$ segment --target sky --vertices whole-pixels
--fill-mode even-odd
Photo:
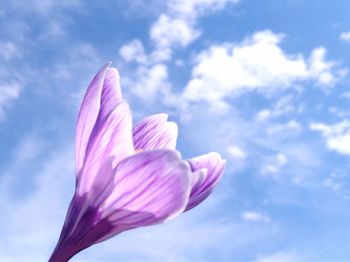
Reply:
[[[109,60],[119,70],[123,94],[132,109],[134,122],[150,114],[164,112],[179,125],[178,149],[186,159],[213,151],[218,152],[228,161],[225,173],[213,194],[198,207],[164,224],[131,230],[81,252],[71,261],[252,261],[256,262],[297,261],[348,261],[350,257],[350,175],[349,168],[350,146],[350,36],[349,1],[265,0],[148,0],[123,1],[63,0],[0,0],[0,261],[46,261],[55,246],[75,184],[74,137],[77,114],[84,92],[95,73]]]

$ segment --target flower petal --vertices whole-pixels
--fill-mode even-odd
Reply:
[[[98,121],[98,119],[103,119],[122,101],[122,97],[119,82],[119,76],[117,70],[114,68],[109,68],[109,64],[107,64],[98,72],[90,84],[84,96],[78,117],[76,135],[76,159],[77,171],[80,171],[83,165],[86,155],[88,144],[91,139],[94,127]]]
[[[175,122],[167,122],[168,114],[155,114],[157,115],[152,115],[143,119],[133,127],[133,135],[134,145],[136,149],[150,150],[151,149],[176,149],[176,141],[178,133],[178,128]]]
[[[190,169],[187,163],[181,160],[177,152],[168,150],[156,150],[139,153],[124,160],[118,165],[114,182],[115,187],[113,191],[105,201],[100,206],[101,217],[110,222],[115,228],[107,235],[99,240],[99,242],[128,229],[156,224],[173,218],[180,214],[185,208],[189,199],[190,189]]]
[[[226,161],[222,159],[218,153],[211,153],[194,158],[190,159],[189,161],[192,172],[192,187],[190,195],[190,199],[188,204],[186,208],[186,212],[196,206],[209,196],[213,190],[220,179],[224,171]]]
[[[105,72],[105,74],[102,91],[101,98],[101,103],[99,119],[103,119],[117,106],[123,101],[120,85],[120,79],[119,74],[116,68],[107,68]]]
[[[89,195],[94,195],[94,192],[98,191],[100,192],[104,190],[106,185],[111,182],[113,170],[120,161],[134,153],[134,149],[132,139],[132,119],[128,104],[123,102],[118,106],[107,116],[105,120],[98,122],[95,127],[95,134],[90,141],[84,166],[78,174],[78,191],[79,195],[83,195],[85,193],[89,193]]]

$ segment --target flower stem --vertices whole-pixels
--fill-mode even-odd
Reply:
[[[76,254],[82,250],[73,245],[69,245],[69,243],[61,243],[66,241],[60,241],[55,248],[49,260],[49,262],[66,262],[70,259]]]

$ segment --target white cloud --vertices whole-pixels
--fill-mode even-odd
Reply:
[[[284,166],[288,163],[288,159],[286,155],[282,153],[279,153],[273,157],[268,158],[266,162],[260,171],[264,174],[277,174],[281,169]]]
[[[296,87],[301,81],[310,80],[314,80],[318,84],[328,86],[334,85],[338,78],[338,73],[345,73],[334,70],[334,62],[325,61],[326,48],[317,48],[312,51],[310,58],[306,61],[301,54],[286,54],[279,45],[283,38],[283,35],[274,33],[270,31],[262,31],[254,34],[243,41],[244,42],[212,46],[198,55],[195,66],[192,71],[192,78],[188,83],[183,93],[183,98],[189,101],[198,101],[202,100],[210,102],[212,104],[219,103],[223,103],[226,97],[235,96],[247,91],[256,90],[265,94],[269,94],[285,88]]]
[[[242,159],[246,158],[246,154],[240,147],[233,145],[231,146],[229,146],[227,150],[229,154],[235,158],[244,158]]]
[[[338,182],[331,178],[325,178],[323,181],[323,185],[328,188],[329,188],[334,191],[337,192],[339,192],[342,188],[342,184],[339,182]]]
[[[340,95],[340,96],[347,99],[350,99],[350,92],[345,92]]]
[[[328,176],[323,179],[323,186],[329,189],[338,195],[346,199],[350,199],[348,188],[349,175],[347,171],[341,171],[337,170],[333,172]]]
[[[259,121],[264,121],[268,119],[277,117],[290,114],[295,112],[297,111],[301,111],[301,107],[297,110],[293,104],[293,96],[289,95],[280,98],[274,104],[272,109],[264,109],[260,111],[256,114],[256,119]]]
[[[241,218],[245,221],[251,222],[255,222],[270,223],[271,221],[270,217],[266,215],[259,212],[253,211],[246,211],[241,214]]]
[[[276,158],[279,165],[284,165],[288,162],[287,158],[284,154],[280,153],[278,153]]]
[[[137,66],[136,70],[137,76],[126,80],[124,83],[136,86],[133,90],[135,94],[143,98],[152,100],[159,91],[170,90],[162,93],[167,95],[163,100],[174,101],[178,104],[180,99],[170,92],[171,88],[167,80],[167,73],[168,67],[166,63],[171,61],[174,49],[179,48],[186,48],[201,35],[201,31],[197,25],[199,18],[210,12],[216,11],[223,8],[230,3],[237,3],[237,0],[206,0],[202,1],[194,0],[170,0],[166,2],[164,11],[160,13],[156,21],[150,26],[149,35],[153,49],[149,52],[145,52],[143,43],[139,39],[135,39],[119,48],[119,53],[125,62],[136,62]],[[152,88],[151,83],[157,85]],[[162,88],[160,81],[163,81]],[[147,94],[149,89],[150,94]]]
[[[14,100],[19,97],[20,91],[21,91],[21,87],[19,83],[15,81],[9,81],[11,82],[6,82],[0,83],[0,119],[4,117],[4,113],[5,109],[12,100]]]
[[[40,39],[47,41],[53,41],[53,39],[63,38],[64,37],[68,36],[68,32],[64,28],[67,21],[63,20],[50,20],[43,26],[44,32],[40,35]]]
[[[19,55],[19,51],[16,45],[12,42],[0,42],[0,57],[7,61],[14,57]]]
[[[268,109],[264,109],[264,110],[259,111],[256,116],[256,119],[259,121],[263,121],[269,118],[273,115],[273,112],[272,111]]]
[[[293,262],[304,261],[304,260],[300,258],[295,254],[296,253],[279,251],[268,255],[261,256],[255,261],[258,262]]]
[[[350,155],[350,122],[346,120],[332,125],[329,125],[321,123],[311,123],[310,125],[310,129],[316,131],[320,132],[325,139],[326,141],[327,147],[331,150],[333,150],[341,154]]]
[[[126,62],[137,61],[135,62],[141,63],[145,63],[147,59],[142,42],[140,40],[136,39],[134,39],[126,44],[120,48],[119,53]]]
[[[33,162],[38,164],[38,154],[44,153],[41,151],[44,141],[39,140],[34,137],[28,137],[18,147],[21,152],[19,156],[15,155],[9,170],[1,178],[0,203],[3,213],[0,224],[5,225],[1,229],[2,235],[6,235],[6,240],[0,248],[0,261],[43,261],[47,259],[54,246],[55,241],[57,241],[69,200],[73,193],[74,185],[74,155],[72,150],[67,148],[46,154],[47,158],[43,161],[36,174],[32,174],[30,178],[34,185],[25,197],[17,199],[13,195],[13,191],[9,186],[16,185],[16,193],[21,192],[21,187],[26,187],[27,183],[22,182],[27,179],[28,174],[26,170],[27,165]],[[26,153],[31,150],[36,151],[35,156]],[[18,252],[20,246],[21,252]]]
[[[167,68],[164,64],[156,64],[151,66],[140,66],[135,74],[135,80],[130,78],[122,78],[123,82],[125,86],[129,87],[130,91],[137,95],[147,103],[151,103],[155,98],[157,94],[167,93],[169,90],[169,86],[167,83],[167,79],[168,75]]]
[[[16,148],[15,152],[16,166],[21,165],[26,162],[30,162],[34,159],[39,155],[43,148],[43,142],[34,135],[28,135],[28,136],[24,138]]]
[[[162,20],[165,22],[167,20],[166,17],[174,24],[173,29],[177,29],[172,31],[174,35],[181,38],[181,42],[182,46],[186,46],[200,35],[200,31],[196,28],[196,24],[199,17],[207,14],[208,13],[217,11],[222,9],[226,6],[231,3],[236,3],[240,0],[169,0],[167,3],[167,7],[166,15],[162,14],[159,19],[158,22]],[[172,26],[167,26],[167,28],[172,29]],[[176,35],[176,32],[181,33]],[[175,39],[173,41],[180,41]],[[191,32],[192,36],[189,35]],[[167,31],[167,36],[169,33]],[[170,37],[174,38],[174,36]]]
[[[166,61],[170,59],[172,54],[172,49],[167,46],[160,48],[155,49],[149,54],[145,52],[144,47],[142,43],[139,39],[134,39],[124,45],[119,49],[119,53],[122,58],[128,63],[132,62],[136,62],[138,65],[147,66],[151,67],[157,63]]]
[[[294,135],[299,134],[302,130],[302,128],[300,124],[295,120],[289,120],[288,122],[280,124],[272,124],[266,127],[266,133],[270,135],[275,135],[283,133],[294,133]]]
[[[201,35],[201,31],[198,28],[197,24],[199,17],[211,12],[224,8],[228,3],[237,3],[237,0],[185,0],[171,0],[167,2],[167,9],[159,15],[158,19],[152,24],[149,34],[152,41],[156,49],[151,53],[162,53],[158,61],[165,61],[170,59],[172,53],[172,49],[176,47],[186,47],[189,45]]]
[[[350,44],[350,31],[346,32],[342,32],[340,36],[340,39],[346,42],[349,42]]]
[[[17,9],[26,10],[24,11],[30,12],[34,12],[41,15],[49,15],[53,12],[57,12],[58,9],[63,8],[68,8],[77,7],[81,6],[81,1],[79,0],[43,0],[39,1],[33,0],[20,0],[16,1],[13,1],[11,4]]]
[[[293,165],[288,166],[293,168],[294,175],[298,175],[298,173],[303,173],[303,171],[314,170],[318,167],[320,167],[321,161],[319,153],[315,147],[312,143],[303,143],[298,142],[294,143],[289,143],[284,149],[284,153],[288,156],[288,161]]]
[[[197,38],[200,36],[200,32],[194,28],[191,22],[183,19],[177,18],[172,18],[165,14],[162,14],[159,18],[153,25],[150,32],[150,37],[153,42],[160,48],[165,48],[170,47],[178,45],[182,47],[186,47]]]
[[[334,85],[335,84],[337,80],[337,76],[332,72],[332,68],[334,67],[335,63],[331,61],[326,61],[325,57],[327,52],[325,48],[324,47],[320,47],[313,50],[309,59],[309,68],[308,72],[307,77],[316,80],[316,81],[319,85],[330,86]],[[341,75],[346,74],[346,71],[342,70],[338,71],[339,72],[337,73]]]
[[[238,0],[170,0],[168,3],[169,11],[176,14],[180,16],[196,16],[205,12],[212,11],[216,11],[216,10],[224,8],[226,4],[233,3],[237,3],[240,1]]]

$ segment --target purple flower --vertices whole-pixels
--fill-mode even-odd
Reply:
[[[50,261],[67,261],[77,253],[90,246],[112,237],[126,230],[144,226],[158,224],[171,219],[183,212],[189,210],[199,204],[211,193],[224,171],[225,162],[218,153],[211,153],[184,161],[176,150],[176,142],[178,130],[176,123],[167,121],[167,114],[152,115],[143,119],[132,127],[132,117],[128,104],[123,100],[120,87],[118,71],[107,64],[97,74],[89,86],[87,90],[80,109],[77,125],[76,136],[76,163],[77,169],[76,190],[69,207],[60,237]]]

